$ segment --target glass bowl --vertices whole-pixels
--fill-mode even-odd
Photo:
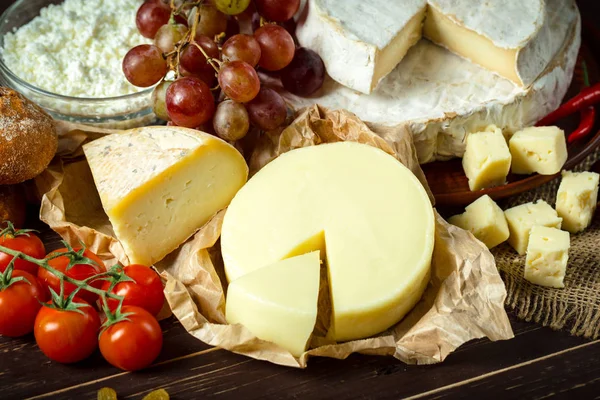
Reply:
[[[71,122],[104,127],[124,129],[152,124],[157,120],[151,109],[151,100],[152,88],[146,89],[136,93],[116,97],[96,98],[71,97],[49,92],[24,81],[6,66],[0,54],[0,84],[15,89],[42,107],[54,118]],[[51,4],[59,4],[63,0],[18,0],[7,9],[0,17],[0,48],[4,47],[4,35],[15,30],[24,25],[40,14],[41,9]]]

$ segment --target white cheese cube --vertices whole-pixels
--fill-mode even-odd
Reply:
[[[563,171],[562,176],[562,180],[557,193],[556,208],[559,216],[563,219],[562,228],[572,233],[581,232],[590,225],[596,208],[597,202],[600,175],[592,172],[584,172],[576,173],[568,171]]]
[[[568,252],[570,245],[570,237],[569,233],[555,228],[551,228],[540,226],[534,226],[531,231],[527,251],[526,263],[524,271],[524,278],[534,284],[556,288],[564,288],[563,282],[566,270],[568,258]]]
[[[564,131],[557,127],[553,126],[547,127],[532,127],[526,128],[514,134],[510,140],[509,145],[512,158],[512,172],[516,174],[530,174],[536,172],[543,175],[552,175],[558,173],[562,168],[568,157]]]
[[[504,184],[510,169],[511,161],[511,155],[501,130],[494,126],[490,126],[483,132],[479,132],[468,135],[466,141],[466,148],[462,162],[463,168],[469,181],[469,186],[471,191],[475,191]]]
[[[509,231],[505,216],[502,210],[488,195],[484,195],[468,206],[463,214],[453,216],[449,220],[450,223],[471,232],[476,238],[484,243],[488,248],[492,248],[507,240],[509,236]]]
[[[505,215],[508,225],[510,233],[508,241],[511,246],[521,255],[525,255],[528,244],[530,233],[532,228],[537,225],[561,229],[562,218],[558,217],[557,213],[549,204],[542,200],[539,200],[535,203],[527,203],[509,209],[505,211]]]

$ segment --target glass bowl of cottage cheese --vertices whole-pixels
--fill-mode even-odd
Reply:
[[[151,88],[139,88],[132,85],[125,79],[121,67],[122,59],[129,49],[137,45],[151,42],[136,31],[135,16],[141,0],[17,0],[0,18],[0,84],[14,88],[41,106],[55,118],[72,122],[122,129],[151,124],[156,120],[151,108]]]

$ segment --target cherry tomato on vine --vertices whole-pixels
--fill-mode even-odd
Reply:
[[[62,256],[48,261],[49,265],[59,271],[74,279],[83,280],[106,271],[105,265],[99,257],[88,249],[83,252],[83,256],[95,262],[98,265],[86,264],[78,264],[73,266],[67,270],[70,261],[67,256]],[[60,279],[51,272],[44,269],[40,268],[38,272],[38,277],[41,283],[46,289],[51,288],[58,294],[60,294]],[[76,295],[90,304],[94,305],[99,296],[82,288]],[[76,289],[75,285],[65,282],[64,287],[64,296],[68,296]],[[91,286],[100,289],[104,283],[101,279],[90,283]],[[65,247],[50,253],[47,257],[60,253],[64,253],[68,251]],[[74,251],[80,251],[80,248],[75,248]]]
[[[25,279],[7,284],[4,281],[0,287],[0,335],[15,337],[22,336],[33,331],[34,326],[34,322],[41,306],[41,301],[44,301],[44,292],[36,277],[28,272],[19,270],[13,270],[11,279],[21,277]]]
[[[161,351],[163,339],[161,328],[154,316],[142,308],[134,306],[123,306],[120,312],[127,317],[110,325],[100,334],[99,344],[102,355],[112,365],[124,370],[133,371],[142,369],[150,365],[157,357]]]
[[[98,314],[95,309],[80,299],[74,298],[73,303],[82,304],[77,311],[69,309],[63,310],[45,306],[41,308],[35,321],[34,333],[37,344],[44,354],[51,359],[63,363],[72,363],[80,361],[91,355],[98,345],[98,333],[101,324]]]
[[[163,286],[160,277],[155,271],[148,267],[141,265],[133,264],[123,268],[122,273],[126,279],[129,278],[133,280],[119,281],[109,292],[124,297],[123,306],[139,306],[155,316],[160,312],[164,302]],[[109,309],[114,312],[118,308],[119,301],[113,298],[107,298]],[[109,291],[112,281],[105,281],[101,289],[105,291]]]
[[[18,231],[7,229],[4,234],[0,238],[0,245],[23,253],[37,259],[43,259],[45,255],[45,249],[43,244],[39,237],[32,232]],[[38,271],[38,265],[22,259],[16,259],[14,265],[14,270],[22,270],[30,273],[36,275]],[[2,252],[0,252],[0,272],[4,272],[6,268],[13,258],[13,256]]]

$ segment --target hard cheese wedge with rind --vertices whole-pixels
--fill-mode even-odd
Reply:
[[[257,173],[238,193],[227,210],[223,225],[221,243],[227,278],[232,282],[258,269],[288,257],[316,250],[324,251],[333,306],[333,322],[328,336],[340,341],[362,338],[381,332],[400,320],[419,300],[428,282],[434,239],[434,215],[427,193],[414,175],[393,157],[378,149],[367,145],[345,142],[297,149],[280,156]]]
[[[284,260],[271,265],[263,267],[232,282],[228,287],[226,305],[226,318],[229,324],[240,323],[250,330],[258,338],[275,343],[287,349],[296,357],[300,356],[306,349],[316,322],[320,279],[320,260],[319,251],[309,253]]]
[[[228,205],[232,198],[247,180],[248,168],[241,154],[227,143],[209,134],[184,128],[166,127],[146,127],[106,136],[84,146],[84,151],[91,169],[103,206],[110,220],[115,233],[122,245],[131,263],[151,265],[160,260],[178,247],[217,212]]]

